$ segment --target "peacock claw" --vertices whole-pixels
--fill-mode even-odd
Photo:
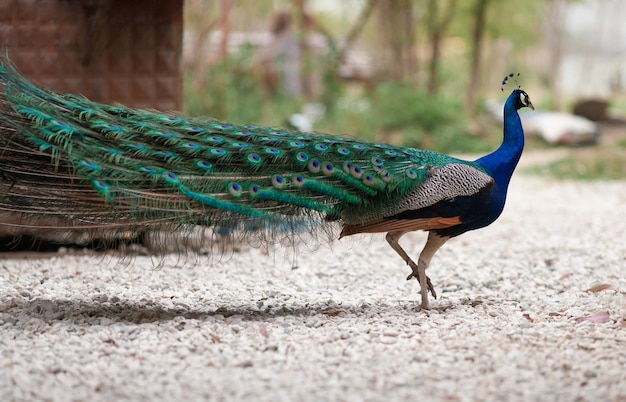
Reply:
[[[437,299],[437,295],[431,280],[428,276],[426,276],[427,284],[428,289],[434,299]],[[406,279],[407,281],[412,279],[413,278],[417,279],[419,281],[416,273],[412,273],[408,275]]]
[[[431,278],[427,278],[427,280],[428,288],[430,292],[434,299],[437,299],[437,295],[433,285],[430,279]]]

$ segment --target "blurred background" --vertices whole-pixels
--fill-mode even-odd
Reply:
[[[539,111],[524,124],[548,144],[587,144],[597,142],[601,129],[596,123],[616,121],[624,110],[623,83],[626,30],[621,22],[626,15],[625,2],[605,0],[570,1],[416,0],[298,0],[286,1],[187,0],[185,4],[183,54],[184,90],[183,103],[186,113],[212,116],[239,122],[253,121],[271,125],[281,124],[287,116],[304,115],[306,127],[336,133],[346,133],[369,139],[448,152],[486,152],[500,140],[500,128],[489,123],[499,118],[503,101],[511,88],[500,91],[502,77],[509,72],[521,73],[518,81],[530,94]],[[574,118],[574,113],[595,122]]]
[[[0,45],[26,77],[59,91],[81,93],[97,101],[168,110],[180,110],[189,115],[210,116],[228,121],[320,131],[452,153],[486,153],[500,143],[502,104],[512,88],[520,84],[529,94],[538,111],[523,114],[530,149],[590,145],[561,155],[556,166],[540,167],[537,171],[584,178],[621,178],[626,174],[622,117],[626,115],[625,79],[626,69],[626,2],[616,0],[329,0],[29,0],[1,0],[0,5]],[[511,72],[518,73],[507,87],[501,92],[502,77]]]
[[[619,180],[626,178],[626,24],[626,2],[618,0],[254,0],[0,0],[0,47],[26,77],[39,84],[61,92],[80,93],[96,101],[210,117],[228,121],[324,132],[472,157],[493,151],[502,140],[502,106],[510,91],[520,84],[529,94],[537,110],[521,112],[528,145],[518,172],[560,179]],[[510,73],[514,74],[503,89],[501,80]]]

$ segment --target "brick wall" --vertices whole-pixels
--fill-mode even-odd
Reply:
[[[0,51],[9,57],[25,76],[37,83],[61,92],[80,93],[96,101],[108,103],[116,102],[131,107],[149,107],[164,110],[180,110],[182,106],[182,80],[180,66],[182,43],[182,26],[183,0],[1,0],[0,5]]]

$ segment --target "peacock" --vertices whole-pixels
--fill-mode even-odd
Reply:
[[[311,132],[300,132],[220,121],[98,103],[79,95],[57,93],[37,86],[25,79],[7,59],[0,62],[0,218],[0,228],[69,231],[162,230],[175,231],[198,226],[220,228],[242,233],[257,231],[291,233],[308,228],[315,230],[335,224],[341,227],[339,238],[364,233],[386,233],[386,241],[412,270],[407,280],[414,277],[420,282],[421,308],[429,309],[429,291],[436,299],[436,292],[425,271],[438,249],[452,237],[491,224],[502,212],[510,179],[522,152],[524,140],[518,109],[533,106],[527,93],[518,87],[512,91],[504,106],[504,140],[496,151],[471,162],[427,150],[396,146]],[[404,234],[419,230],[430,232],[416,264],[398,243]]]

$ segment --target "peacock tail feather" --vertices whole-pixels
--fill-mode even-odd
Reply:
[[[345,224],[356,225],[403,211],[407,195],[416,192],[434,170],[453,164],[464,164],[485,171],[478,165],[433,152],[317,133],[295,132],[252,125],[238,125],[211,119],[192,118],[183,115],[100,104],[76,95],[63,95],[35,86],[21,76],[11,64],[4,60],[0,68],[0,211],[27,217],[26,226],[41,227],[44,220],[52,228],[76,229],[113,228],[177,228],[189,225],[222,226],[248,231],[252,228],[274,227],[289,230],[340,221]],[[428,199],[428,203],[437,203],[436,197]]]

